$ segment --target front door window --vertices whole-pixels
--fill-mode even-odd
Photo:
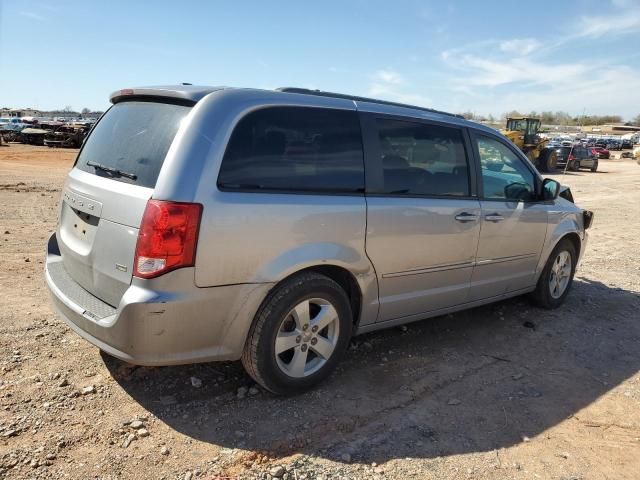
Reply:
[[[534,174],[514,152],[500,141],[488,137],[478,136],[477,143],[480,158],[484,199],[508,201],[535,201]]]

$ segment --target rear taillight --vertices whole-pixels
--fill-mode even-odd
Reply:
[[[572,154],[570,154],[568,158],[570,160],[575,160],[576,157]]]
[[[158,200],[149,200],[146,206],[139,232],[136,248],[134,264],[134,276],[145,278],[152,278],[178,268],[194,265],[198,231],[203,205],[191,203],[182,203]]]

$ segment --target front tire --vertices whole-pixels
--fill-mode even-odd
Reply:
[[[540,154],[538,158],[538,164],[540,172],[553,172],[557,167],[557,154],[555,150],[551,149],[544,149]]]
[[[276,394],[287,395],[301,393],[315,386],[327,377],[335,368],[348,345],[352,330],[352,313],[349,300],[344,290],[333,280],[323,275],[312,272],[305,272],[294,276],[278,285],[267,297],[257,313],[247,339],[242,358],[242,362],[247,372],[259,385]]]
[[[596,172],[598,167],[598,163],[597,160],[591,168],[591,172]]]
[[[535,304],[546,309],[553,309],[559,307],[565,300],[572,286],[577,260],[577,256],[575,248],[572,242],[567,239],[563,239],[556,246],[550,255],[537,283],[536,289],[532,294],[532,298]]]

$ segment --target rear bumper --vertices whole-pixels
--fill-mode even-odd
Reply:
[[[256,311],[273,284],[246,284],[205,288],[195,287],[193,268],[179,269],[152,280],[134,279],[115,309],[82,289],[64,270],[54,234],[48,242],[45,276],[55,310],[59,315],[77,334],[107,353],[130,363],[142,365],[169,365],[222,360],[235,360],[240,359],[248,331]]]

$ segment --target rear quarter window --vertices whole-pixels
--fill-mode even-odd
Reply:
[[[142,101],[128,101],[118,103],[108,110],[95,127],[87,139],[77,160],[76,167],[84,171],[115,180],[151,188],[155,187],[158,176],[169,148],[176,134],[182,120],[191,111],[189,106]]]
[[[321,108],[299,107],[268,107],[247,114],[236,126],[229,141],[222,163],[218,179],[218,187],[222,190],[241,190],[334,193],[352,193],[364,191],[364,175],[363,152],[359,119],[356,112]]]

